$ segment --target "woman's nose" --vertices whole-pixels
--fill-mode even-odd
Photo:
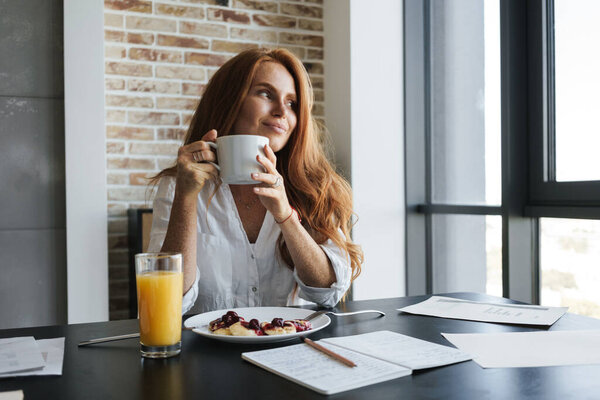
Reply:
[[[285,100],[281,99],[273,102],[272,115],[275,116],[281,117],[285,117],[286,113]]]

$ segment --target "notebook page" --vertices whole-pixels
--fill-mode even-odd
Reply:
[[[303,343],[279,348],[243,353],[242,358],[285,378],[323,394],[332,394],[377,383],[411,374],[410,369],[341,348],[319,341],[320,344],[351,360],[356,363],[357,367],[349,367],[333,359],[321,352]]]
[[[472,359],[469,355],[453,347],[445,346],[389,331],[377,331],[371,333],[341,337],[335,337],[323,339],[318,343],[329,343],[384,360],[407,367],[414,370],[453,364]]]
[[[24,394],[22,390],[18,390],[14,391],[8,391],[0,392],[0,400],[23,400],[24,398]]]

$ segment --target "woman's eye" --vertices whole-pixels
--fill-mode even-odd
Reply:
[[[270,97],[270,93],[266,90],[260,90],[258,93],[258,95],[263,97],[268,98]]]
[[[297,104],[296,103],[295,101],[289,100],[287,103],[288,107],[289,107],[293,109],[295,109]]]

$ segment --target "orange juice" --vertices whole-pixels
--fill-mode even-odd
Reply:
[[[168,271],[149,271],[136,275],[138,308],[140,325],[140,340],[143,345],[150,346],[166,346],[178,343],[181,339],[182,304],[183,276],[182,272]]]

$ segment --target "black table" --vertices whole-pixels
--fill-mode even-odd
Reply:
[[[35,376],[0,379],[0,391],[23,389],[26,399],[196,399],[317,399],[326,397],[268,372],[241,359],[242,352],[295,344],[298,340],[276,344],[254,345],[230,344],[205,338],[188,331],[183,331],[183,350],[178,357],[161,360],[141,359],[139,351],[139,343],[133,339],[78,348],[77,343],[86,339],[137,332],[137,320],[107,322],[4,330],[0,331],[0,337],[33,336],[37,339],[66,337],[63,376]],[[484,369],[472,361],[453,365],[418,371],[408,376],[327,397],[339,399],[593,399],[600,399],[600,365],[527,368]],[[425,300],[428,296],[410,297],[350,302],[338,307],[340,311],[376,309],[386,312],[386,317],[374,318],[371,314],[338,318],[333,316],[331,325],[312,335],[313,339],[357,334],[380,330],[389,330],[445,345],[450,345],[439,333],[463,333],[534,331],[541,328],[445,319],[399,313],[396,309]],[[600,329],[600,320],[569,314],[565,314],[549,330]],[[511,300],[473,293],[453,293],[443,295],[472,300],[507,302]]]

